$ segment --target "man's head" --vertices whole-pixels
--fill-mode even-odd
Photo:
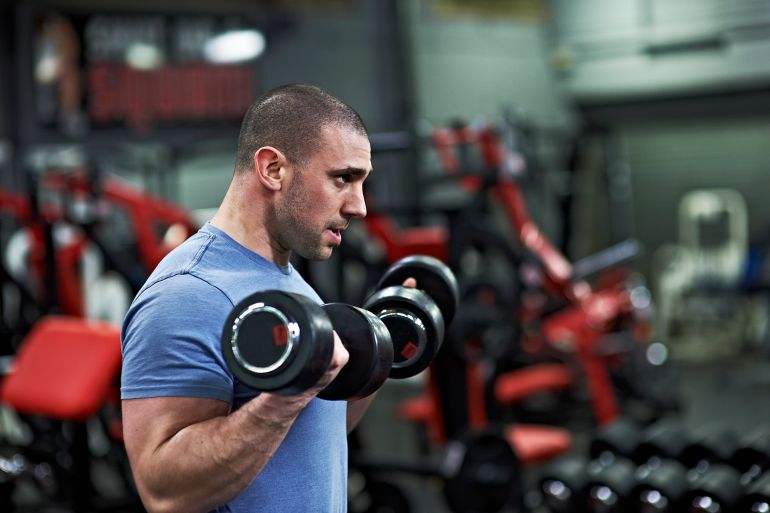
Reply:
[[[304,84],[291,84],[276,88],[266,93],[254,102],[244,117],[240,133],[235,168],[237,173],[252,169],[255,151],[264,146],[271,146],[283,152],[289,162],[298,168],[302,168],[310,156],[322,149],[322,130],[328,126],[335,126],[368,137],[367,131],[361,118],[351,107],[318,87]]]
[[[310,259],[326,259],[342,241],[342,235],[351,219],[367,215],[362,186],[372,169],[371,150],[366,130],[360,116],[349,106],[317,87],[305,85],[288,85],[270,91],[256,101],[246,114],[242,125],[237,156],[235,176],[221,207],[212,222],[252,249],[278,263],[285,264],[293,252]]]

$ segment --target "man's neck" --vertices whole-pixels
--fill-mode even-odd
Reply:
[[[277,250],[267,228],[267,217],[264,207],[255,206],[253,201],[250,205],[236,199],[230,190],[226,196],[210,223],[216,227],[226,233],[237,242],[268,260],[282,266],[288,265],[290,257],[290,252]]]

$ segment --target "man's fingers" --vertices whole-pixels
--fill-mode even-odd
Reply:
[[[336,331],[334,331],[334,348],[331,365],[332,369],[338,370],[342,367],[348,362],[349,358],[349,353],[342,343],[340,338]]]

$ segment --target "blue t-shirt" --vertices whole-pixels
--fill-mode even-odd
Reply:
[[[321,299],[292,266],[278,266],[238,243],[213,225],[207,224],[196,234],[169,254],[157,267],[135,298],[125,318],[121,336],[123,360],[121,391],[122,399],[177,396],[217,399],[231,403],[235,410],[256,393],[237,382],[225,363],[220,346],[223,325],[234,305],[250,294],[260,290],[275,289],[303,294],[320,303]],[[214,511],[240,513],[276,512],[333,513],[346,511],[347,479],[346,401],[325,401],[316,397],[299,415],[280,447],[259,475],[241,495]]]

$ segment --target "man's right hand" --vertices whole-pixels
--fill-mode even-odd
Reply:
[[[334,345],[333,352],[330,364],[326,371],[316,384],[308,392],[314,395],[318,394],[322,390],[334,380],[342,369],[348,362],[350,357],[349,353],[345,347],[336,331],[333,332],[334,340]]]

